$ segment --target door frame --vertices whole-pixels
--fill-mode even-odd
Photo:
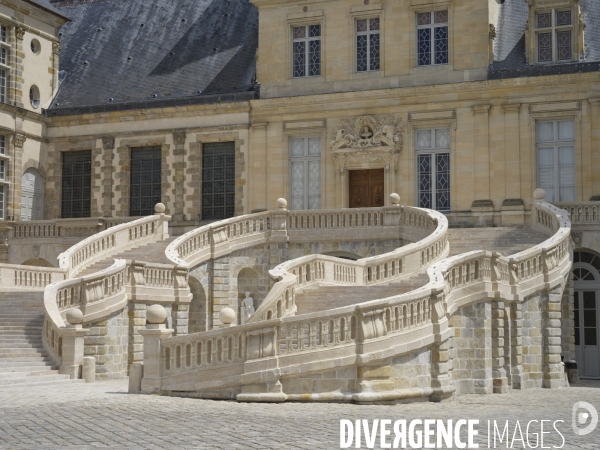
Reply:
[[[573,264],[572,271],[579,268],[583,268],[589,270],[596,279],[593,281],[574,281],[574,292],[595,291],[596,293],[596,326],[598,355],[597,355],[599,365],[600,363],[600,272],[590,264],[583,262],[578,262]],[[575,352],[577,356],[577,360],[579,367],[579,374],[581,378],[600,379],[600,373],[598,377],[592,377],[584,375],[585,363],[584,349],[583,322],[583,308],[582,299],[581,297],[579,312],[580,315],[579,320],[580,324],[579,331],[580,335],[579,337],[580,345],[575,347]]]
[[[365,170],[384,169],[384,206],[390,206],[389,195],[394,192],[394,186],[396,186],[396,172],[395,167],[385,164],[359,163],[346,163],[345,167],[341,168],[337,176],[338,180],[337,184],[338,188],[337,202],[340,208],[349,208],[349,194],[350,184],[349,180],[350,176],[349,172],[352,170]]]

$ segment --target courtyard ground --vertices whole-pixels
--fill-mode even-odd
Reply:
[[[91,383],[75,383],[51,388],[37,387],[0,389],[0,449],[90,449],[102,447],[117,449],[340,449],[340,419],[375,419],[445,419],[480,419],[478,440],[481,448],[487,448],[487,420],[495,420],[503,426],[508,421],[511,436],[518,420],[525,436],[526,424],[532,420],[565,421],[556,425],[565,438],[564,449],[600,448],[600,426],[589,435],[576,438],[571,426],[572,407],[575,402],[586,401],[600,410],[600,381],[584,381],[576,387],[558,390],[539,390],[515,391],[506,395],[465,395],[443,404],[425,403],[368,406],[345,404],[292,403],[276,404],[255,404],[127,394],[127,380]],[[545,436],[544,448],[560,447],[563,439],[549,426],[551,433]],[[530,429],[530,445],[524,447],[519,440],[512,448],[529,448],[535,445],[535,421]],[[494,448],[511,448],[498,442]],[[362,448],[366,448],[363,437]]]

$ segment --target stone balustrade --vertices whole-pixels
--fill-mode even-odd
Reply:
[[[9,240],[58,238],[81,237],[86,237],[119,225],[130,222],[136,219],[131,217],[121,218],[107,218],[98,217],[94,218],[84,218],[75,220],[71,219],[63,219],[30,221],[8,222],[4,225],[12,229],[6,234]]]
[[[557,202],[559,203],[554,203],[554,205],[565,210],[569,213],[571,222],[574,225],[596,225],[600,224],[600,202]]]
[[[571,268],[570,243],[570,223],[567,213],[538,199],[532,208],[533,226],[550,236],[542,244],[510,257],[487,251],[475,251],[434,262],[428,266],[429,284],[405,294],[316,313],[294,316],[283,313],[293,307],[293,289],[322,280],[333,280],[337,277],[350,284],[365,279],[352,272],[335,266],[331,257],[305,257],[283,264],[280,273],[281,279],[272,290],[279,306],[264,320],[233,327],[185,336],[160,338],[155,354],[145,354],[145,358],[160,360],[159,374],[146,392],[190,391],[197,395],[215,398],[235,398],[239,401],[279,401],[304,398],[283,393],[280,379],[358,366],[359,385],[352,394],[335,393],[324,399],[365,402],[398,400],[412,396],[430,396],[438,401],[451,395],[454,388],[449,385],[447,342],[454,330],[449,324],[450,318],[458,309],[489,298],[519,306],[532,293],[547,290],[552,292],[561,287]],[[435,367],[430,388],[407,390],[390,388],[378,390],[373,386],[386,386],[385,377],[389,377],[388,368],[377,368],[377,362],[429,346],[434,347]],[[553,305],[549,303],[543,310],[544,338],[543,387],[557,387],[564,381],[560,366],[560,346],[554,345]],[[497,304],[494,317],[502,317],[503,311]]]
[[[2,289],[5,291],[25,290],[30,291],[43,291],[45,287],[49,284],[60,281],[65,279],[65,272],[61,269],[31,266],[0,264],[0,278],[2,281]]]

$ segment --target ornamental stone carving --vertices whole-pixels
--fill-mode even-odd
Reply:
[[[401,120],[393,115],[380,115],[376,116],[363,116],[356,118],[346,118],[340,119],[332,137],[330,144],[333,154],[336,167],[343,173],[347,165],[383,165],[388,171],[392,166],[397,172],[399,153],[402,147],[402,135],[403,129],[400,125]]]
[[[184,145],[186,140],[186,132],[185,130],[182,130],[178,131],[174,131],[173,134],[173,140],[176,146],[177,145]]]
[[[115,138],[113,137],[104,137],[102,138],[103,148],[105,150],[113,150],[115,146]]]
[[[25,34],[25,30],[23,27],[19,26],[18,25],[15,29],[16,36],[18,40],[22,40],[23,39]]]
[[[20,148],[22,148],[27,138],[26,138],[25,134],[19,133],[15,133],[13,140],[14,146]]]
[[[52,45],[52,49],[54,54],[59,55],[61,51],[61,44],[58,42],[53,42]]]
[[[573,241],[574,246],[576,249],[582,247],[583,233],[582,231],[571,231],[571,237]]]

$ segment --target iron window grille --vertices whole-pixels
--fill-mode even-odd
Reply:
[[[321,76],[321,26],[317,24],[315,25],[310,25],[294,27],[292,29],[293,39],[292,43],[293,49],[293,78]]]
[[[417,44],[418,66],[439,65],[448,64],[449,59],[448,42],[448,31],[449,17],[448,10],[443,10],[439,11],[417,13]]]
[[[417,174],[417,191],[419,207],[433,209],[442,212],[450,212],[450,130],[446,128],[416,130]]]
[[[216,143],[207,143],[202,145],[202,220],[219,220],[229,218],[235,215],[235,142],[220,142]]]
[[[131,148],[130,198],[130,216],[148,216],[154,214],[154,206],[161,201],[161,146],[155,147],[135,148]]]
[[[311,137],[307,138],[294,138],[290,140],[290,210],[301,210],[320,209],[321,205],[321,139],[318,137]]]
[[[84,151],[62,152],[62,183],[61,218],[77,218],[90,217],[91,211],[91,151]]]
[[[572,37],[573,33],[572,14],[572,10],[559,11],[554,9],[549,11],[536,13],[535,25],[536,33],[536,55],[538,63],[548,63],[566,61],[571,61],[573,58],[573,46]]]
[[[370,19],[364,19],[356,20],[356,68],[357,72],[375,71],[380,70],[380,18],[372,18]]]

